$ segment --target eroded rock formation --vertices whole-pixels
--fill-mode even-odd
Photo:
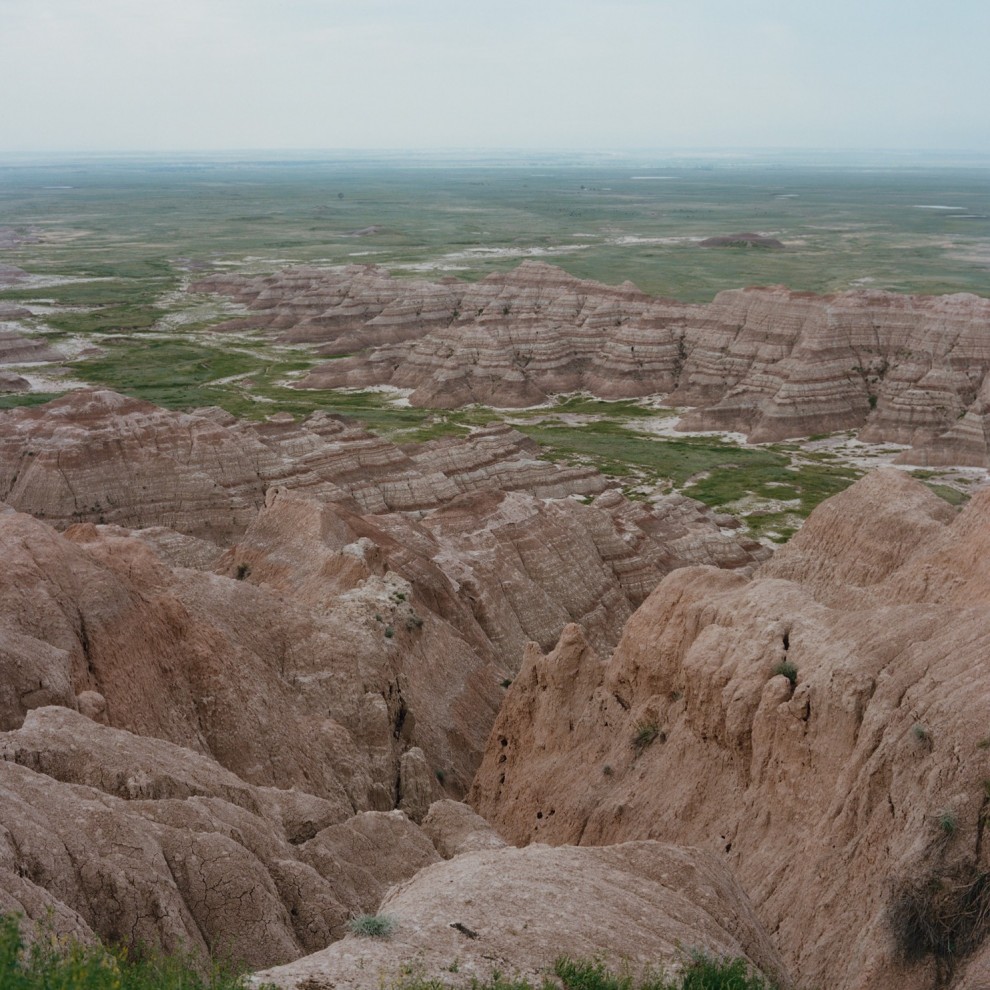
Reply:
[[[706,567],[671,573],[630,620],[611,660],[600,660],[578,626],[570,626],[548,656],[532,647],[502,706],[472,792],[472,802],[510,841],[597,844],[647,838],[700,845],[718,854],[740,880],[787,962],[807,986],[923,990],[937,978],[976,987],[990,960],[990,946],[968,946],[965,896],[990,874],[990,854],[983,843],[990,716],[990,580],[990,491],[979,492],[959,515],[911,478],[883,470],[819,506],[798,535],[750,579]],[[905,905],[934,889],[958,892],[925,920],[951,929],[951,943],[928,943],[905,923]]]
[[[263,277],[216,275],[195,284],[196,290],[222,292],[249,306],[253,324],[272,328],[284,339],[317,343],[326,354],[345,355],[313,371],[300,386],[314,388],[387,384],[412,389],[413,404],[448,408],[474,402],[514,408],[543,402],[552,394],[583,390],[604,398],[664,395],[671,404],[696,407],[681,423],[685,429],[742,431],[758,442],[847,429],[861,430],[861,438],[913,445],[906,457],[933,464],[954,463],[990,466],[986,381],[990,363],[990,300],[964,294],[928,298],[865,290],[821,297],[777,287],[725,291],[709,305],[689,305],[649,297],[628,283],[615,287],[579,280],[540,262],[525,262],[511,273],[492,275],[475,284],[391,279],[381,268],[356,266],[334,271],[306,268]]]
[[[374,989],[389,984],[410,967],[453,986],[469,986],[472,978],[489,979],[494,971],[540,984],[557,958],[597,959],[617,970],[677,969],[692,948],[719,957],[746,957],[759,970],[784,983],[784,967],[736,882],[713,854],[649,842],[635,842],[601,848],[508,848],[466,853],[426,869],[390,893],[379,909],[397,924],[394,940],[373,940],[352,935],[299,962],[257,974],[255,979],[285,987]]]
[[[62,933],[166,950],[228,954],[256,967],[288,961],[342,936],[352,913],[374,910],[387,888],[441,858],[424,834],[401,812],[342,815],[339,806],[301,791],[251,786],[206,758],[165,742],[108,728],[63,707],[34,709],[20,729],[0,734],[0,908],[41,922],[51,910],[54,927]]]

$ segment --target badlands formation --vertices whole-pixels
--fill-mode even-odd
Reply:
[[[911,445],[903,460],[910,464],[990,466],[990,300],[967,294],[925,298],[865,289],[826,297],[774,287],[724,291],[705,306],[648,297],[629,282],[617,287],[580,280],[542,262],[525,262],[515,270],[471,284],[449,279],[436,283],[396,279],[378,267],[352,266],[342,270],[298,268],[267,276],[213,275],[194,284],[193,289],[222,293],[248,306],[249,314],[231,327],[266,327],[285,341],[310,343],[335,360],[315,369],[300,385],[315,388],[385,384],[412,389],[411,403],[445,409],[473,402],[502,407],[534,406],[556,393],[584,390],[605,399],[661,395],[669,405],[695,407],[680,423],[685,430],[736,430],[759,442],[856,429],[861,439]]]
[[[397,445],[329,414],[245,423],[216,408],[176,413],[105,390],[80,390],[47,405],[0,413],[0,906],[79,937],[232,954],[281,988],[377,990],[412,972],[456,986],[497,971],[538,981],[560,953],[633,970],[680,966],[693,950],[744,960],[783,989],[987,990],[990,967],[990,853],[984,841],[990,777],[990,489],[978,490],[961,512],[898,470],[877,471],[818,507],[798,535],[772,555],[723,517],[682,496],[631,503],[590,467],[550,464],[530,440],[503,424],[419,445]],[[249,309],[233,326],[256,326],[337,357],[301,383],[307,387],[390,384],[414,389],[412,401],[437,406],[473,401],[518,406],[581,387],[604,397],[658,394],[693,408],[687,425],[742,428],[755,438],[850,428],[915,445],[908,457],[986,465],[987,300],[858,293],[825,299],[773,289],[724,293],[704,308],[579,281],[545,265],[530,265],[474,284],[397,281],[379,269],[296,270],[262,278],[215,276],[196,285],[241,299]],[[387,941],[348,933],[353,916],[379,912],[397,925]]]

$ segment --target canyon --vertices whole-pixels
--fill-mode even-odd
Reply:
[[[990,488],[978,486],[960,509],[902,470],[875,470],[817,506],[796,535],[771,551],[733,517],[677,493],[630,498],[628,488],[581,458],[553,459],[521,430],[501,420],[411,443],[325,411],[244,419],[215,406],[172,410],[102,387],[0,413],[0,908],[75,938],[231,955],[256,971],[251,981],[302,990],[374,990],[411,972],[458,987],[505,972],[538,984],[557,955],[599,960],[618,971],[679,970],[695,952],[743,961],[784,990],[979,990],[990,984],[990,856],[984,844],[990,774]],[[990,301],[973,296],[901,296],[867,289],[824,297],[774,287],[725,291],[703,306],[577,279],[538,261],[473,282],[397,278],[374,265],[196,277],[194,295],[223,294],[243,309],[210,333],[260,336],[322,357],[293,381],[300,390],[383,387],[406,389],[412,406],[440,410],[476,403],[516,410],[579,391],[610,400],[650,397],[680,409],[680,429],[736,431],[757,442],[852,430],[864,442],[904,446],[894,459],[907,465],[989,467]],[[13,331],[0,342],[15,362],[63,358]],[[364,938],[351,921],[369,913],[388,917],[393,938]]]

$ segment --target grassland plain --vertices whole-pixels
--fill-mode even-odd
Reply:
[[[219,268],[263,272],[294,263],[380,263],[397,274],[480,278],[530,257],[541,257],[580,277],[615,283],[628,280],[657,295],[704,302],[723,288],[780,282],[792,288],[826,293],[861,286],[916,292],[988,291],[990,257],[990,162],[979,159],[953,163],[907,158],[897,163],[772,157],[538,156],[462,159],[301,155],[291,158],[127,158],[0,161],[0,262],[21,267],[37,278],[0,289],[0,299],[33,310],[21,329],[69,344],[66,377],[111,387],[178,410],[217,404],[237,415],[258,418],[282,410],[301,416],[318,409],[355,416],[377,431],[410,443],[457,433],[507,415],[481,407],[449,412],[408,408],[377,392],[299,392],[288,385],[314,362],[306,349],[280,346],[253,334],[216,334],[210,327],[229,315],[229,304],[184,293],[190,276]],[[642,403],[603,403],[572,397],[551,410],[514,411],[510,419],[557,457],[589,461],[617,479],[634,498],[672,485],[712,505],[747,514],[753,531],[784,540],[817,502],[853,481],[859,470],[795,445],[748,448],[716,438],[654,436],[636,424],[659,412]],[[700,239],[751,230],[779,238],[786,250],[698,247]],[[0,409],[39,401],[60,392],[58,376],[37,381],[31,394],[0,397]],[[959,498],[958,490],[932,481],[946,498]]]

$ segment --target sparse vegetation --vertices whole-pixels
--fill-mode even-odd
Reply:
[[[916,962],[928,956],[934,957],[943,973],[969,954],[983,942],[990,928],[990,874],[972,863],[951,869],[933,869],[921,875],[908,878],[896,885],[892,893],[888,916],[898,954],[907,962]]]
[[[774,985],[752,972],[744,959],[738,958],[731,960],[714,958],[704,953],[692,953],[688,962],[683,966],[679,977],[671,978],[659,973],[648,973],[636,981],[629,973],[613,974],[602,963],[559,959],[555,963],[554,972],[566,990],[773,990]]]
[[[661,742],[666,742],[666,734],[655,722],[646,722],[638,724],[635,728],[632,743],[633,748],[638,752],[642,752],[654,742],[658,740]]]
[[[957,832],[959,825],[956,811],[946,808],[939,811],[935,817],[936,824],[941,833],[946,837],[952,837]]]
[[[796,685],[798,672],[796,665],[792,662],[788,660],[781,660],[773,669],[773,676],[785,676],[790,682],[792,686]]]
[[[354,917],[347,923],[350,933],[361,937],[386,939],[392,936],[397,929],[398,923],[396,919],[389,915],[380,915],[362,914]]]
[[[394,636],[394,627],[390,625],[387,625],[384,631],[384,635],[386,639],[392,639]]]
[[[912,736],[916,742],[923,744],[928,744],[931,740],[931,736],[929,731],[920,721],[913,724],[911,731]]]
[[[70,939],[60,938],[42,928],[30,946],[25,946],[16,916],[0,916],[0,986],[5,990],[243,990],[245,983],[244,973],[229,965],[211,962],[204,963],[186,954],[165,955],[146,951],[128,951],[123,948],[107,949],[98,945],[89,945]]]

